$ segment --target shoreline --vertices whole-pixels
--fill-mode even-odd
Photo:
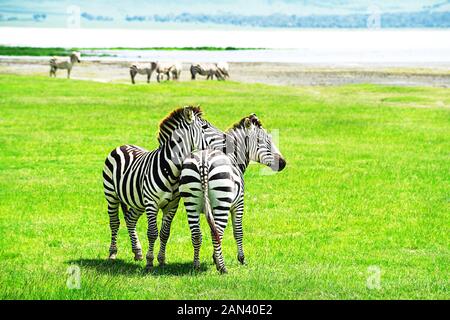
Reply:
[[[367,83],[387,85],[412,86],[426,86],[450,88],[450,66],[446,63],[439,63],[426,67],[407,63],[403,66],[382,64],[351,64],[345,65],[339,64],[264,62],[230,62],[230,80],[245,83],[260,83],[274,85],[303,86],[313,86],[322,85],[329,86],[349,84]],[[81,63],[74,66],[72,73],[72,79],[117,83],[130,83],[129,69],[130,61],[124,60],[116,60],[93,57],[83,57]],[[49,57],[40,56],[32,57],[0,56],[0,73],[24,75],[37,75],[48,76],[49,69],[48,62]],[[190,63],[184,62],[180,81],[191,81],[189,70]],[[136,80],[137,84],[145,84],[146,80],[144,76],[137,75]],[[56,77],[65,78],[66,74],[65,70],[59,70]],[[150,82],[156,82],[154,74]],[[206,81],[201,76],[198,81]]]

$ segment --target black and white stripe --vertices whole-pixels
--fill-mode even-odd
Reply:
[[[152,63],[144,64],[138,64],[136,63],[130,66],[130,72],[131,80],[132,84],[135,84],[135,78],[137,74],[146,75],[147,77],[147,83],[149,83],[151,78],[151,76],[154,70],[154,66]]]
[[[211,229],[214,252],[213,256],[217,269],[222,273],[226,271],[221,248],[223,233],[228,221],[228,214],[231,213],[233,226],[233,232],[237,245],[239,262],[244,263],[242,218],[244,209],[244,181],[243,176],[250,161],[255,161],[270,167],[275,171],[281,171],[286,166],[286,162],[274,144],[270,136],[262,126],[255,114],[243,119],[227,132],[225,153],[218,150],[208,150],[194,152],[184,160],[180,178],[180,193],[183,198],[186,207],[194,251],[194,267],[199,268],[199,250],[202,240],[199,222],[200,212],[204,211]]]
[[[208,77],[205,79],[209,80],[209,79],[213,80],[215,75],[217,79],[218,80],[223,80],[225,79],[224,74],[223,74],[221,69],[214,63],[209,63],[211,64],[192,64],[190,68],[191,76],[191,80],[195,80],[197,74]]]
[[[49,60],[50,70],[50,77],[56,77],[56,71],[59,69],[63,69],[67,70],[67,77],[69,80],[71,72],[71,71],[75,63],[80,63],[80,56],[81,56],[80,52],[72,52],[70,56],[69,57],[69,61],[63,60],[59,58],[53,57]]]
[[[104,193],[107,201],[111,232],[110,259],[115,259],[117,254],[117,234],[120,223],[118,213],[119,204],[123,211],[136,260],[142,260],[142,248],[136,232],[136,224],[140,216],[145,212],[148,219],[148,227],[147,234],[149,242],[149,249],[147,255],[147,268],[153,267],[153,254],[154,244],[158,236],[158,232],[156,220],[158,211],[162,209],[163,215],[160,236],[161,243],[158,258],[160,264],[165,264],[165,249],[170,233],[171,222],[177,210],[179,202],[178,186],[182,163],[185,157],[196,149],[203,149],[209,146],[209,141],[223,139],[223,133],[201,118],[201,110],[197,107],[185,107],[174,111],[161,122],[159,133],[159,149],[148,151],[140,147],[129,145],[120,146],[113,150],[106,159],[103,174]]]

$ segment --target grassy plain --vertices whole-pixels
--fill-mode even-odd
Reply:
[[[174,82],[132,85],[110,84],[32,76],[0,75],[0,299],[353,299],[449,299],[450,234],[449,193],[450,167],[450,93],[449,89],[368,85],[351,85],[335,87],[287,87],[229,82]],[[134,262],[126,229],[123,219],[119,234],[117,262],[107,261],[110,234],[105,202],[102,192],[102,168],[105,155],[116,146],[130,142],[150,149],[157,147],[156,134],[158,122],[174,108],[188,104],[202,104],[206,118],[220,128],[225,129],[247,114],[256,112],[267,129],[279,131],[279,147],[287,160],[287,168],[277,175],[261,175],[261,166],[251,165],[246,175],[246,203],[244,219],[246,266],[239,265],[230,224],[227,228],[223,248],[229,274],[219,276],[211,261],[212,248],[207,224],[202,221],[204,239],[201,253],[202,269],[197,273],[192,271],[192,249],[185,211],[182,205],[175,219],[167,250],[167,267],[156,267],[153,274],[144,274],[144,262]],[[69,289],[66,284],[68,266],[79,265],[81,272],[81,289]],[[138,225],[140,239],[146,251],[146,220],[143,216]]]

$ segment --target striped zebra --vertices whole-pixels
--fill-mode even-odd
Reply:
[[[161,122],[158,135],[159,149],[148,151],[138,146],[124,145],[116,148],[106,157],[103,173],[104,192],[108,205],[108,212],[110,220],[111,240],[109,259],[115,259],[117,254],[117,246],[116,242],[118,229],[120,224],[118,211],[121,206],[131,241],[135,260],[142,260],[142,248],[136,230],[136,225],[140,216],[145,212],[148,219],[148,227],[147,234],[149,245],[147,256],[147,269],[151,269],[153,265],[153,257],[154,244],[158,236],[158,232],[156,219],[158,211],[162,209],[163,215],[160,236],[160,250],[157,259],[162,266],[165,262],[165,250],[170,231],[171,222],[177,210],[180,198],[178,188],[179,178],[183,159],[195,149],[206,149],[211,141],[223,138],[223,132],[215,128],[202,118],[202,113],[199,107],[193,107],[189,106],[175,110]]]
[[[200,212],[204,212],[211,230],[214,249],[213,259],[219,272],[226,273],[226,268],[223,259],[221,245],[222,237],[228,221],[228,215],[231,214],[233,227],[233,232],[237,245],[238,253],[237,260],[244,264],[242,217],[244,209],[244,173],[250,161],[255,161],[270,167],[273,171],[280,171],[285,168],[286,162],[272,141],[270,136],[263,127],[256,115],[252,114],[236,124],[227,132],[226,153],[219,150],[207,150],[195,152],[188,156],[183,163],[180,179],[180,193],[186,208],[191,234],[192,243],[194,248],[194,267],[198,268],[200,264],[199,257],[199,251],[202,239],[199,221],[200,217]]]
[[[50,70],[50,77],[54,76],[55,78],[57,69],[66,69],[67,71],[67,76],[68,80],[70,78],[70,74],[74,64],[76,63],[80,63],[80,52],[72,52],[70,56],[69,57],[69,61],[59,59],[55,57],[53,57],[49,60]]]
[[[150,82],[151,76],[154,70],[152,63],[146,64],[138,64],[136,63],[130,66],[130,72],[131,80],[132,84],[135,84],[135,78],[136,74],[147,75],[147,83],[149,83]]]
[[[151,79],[153,72],[156,72],[157,76],[157,81],[160,82],[166,76],[169,81],[172,75],[172,79],[177,80],[179,79],[182,69],[182,64],[177,62],[173,63],[174,62],[151,62],[148,64],[138,64],[136,63],[130,66],[130,74],[132,83],[135,84],[135,76],[138,74],[147,75],[147,83],[149,83]]]
[[[208,77],[205,79],[210,80],[208,79],[213,80],[215,75],[218,81],[219,80],[224,80],[224,76],[222,73],[221,69],[218,68],[217,64],[213,63],[209,63],[211,64],[192,64],[190,68],[191,76],[191,80],[195,80],[197,74]]]
[[[178,62],[153,62],[152,65],[157,74],[157,81],[159,82],[164,78],[162,77],[166,76],[168,81],[169,79],[170,81],[171,75],[173,80],[179,80],[182,69],[182,64]]]
[[[223,75],[224,79],[229,78],[229,66],[227,62],[219,62],[218,64],[217,62],[217,67]]]

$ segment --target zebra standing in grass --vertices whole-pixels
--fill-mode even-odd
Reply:
[[[149,247],[147,255],[147,269],[152,269],[154,244],[158,236],[158,232],[156,220],[159,209],[163,211],[163,216],[160,234],[160,250],[157,259],[162,266],[165,262],[165,250],[170,231],[171,222],[177,210],[180,198],[178,190],[179,177],[183,159],[195,149],[206,149],[211,141],[223,139],[223,132],[214,127],[201,117],[202,113],[199,107],[184,107],[174,111],[161,122],[158,135],[159,149],[148,151],[140,147],[129,145],[124,145],[116,148],[107,156],[103,171],[104,194],[108,203],[108,210],[111,232],[110,259],[115,259],[117,254],[117,247],[116,242],[118,229],[120,224],[118,210],[121,205],[132,244],[132,250],[135,255],[135,260],[142,260],[142,248],[137,235],[136,226],[139,217],[145,212],[148,219],[148,227],[147,234],[149,242]]]
[[[72,52],[70,56],[69,57],[69,61],[62,60],[55,57],[53,57],[49,60],[50,68],[50,77],[54,76],[55,78],[57,69],[67,69],[67,78],[70,78],[70,74],[74,64],[76,63],[80,63],[80,52]]]
[[[172,75],[172,79],[177,80],[179,79],[182,69],[182,64],[177,62],[174,63],[170,62],[151,62],[147,65],[133,64],[130,68],[130,74],[132,83],[135,84],[135,76],[138,74],[147,75],[147,82],[148,84],[154,71],[157,75],[157,81],[159,82],[164,78],[162,77],[166,76],[168,81]]]
[[[191,76],[191,80],[195,80],[196,79],[196,75],[199,74],[208,77],[205,79],[210,80],[208,79],[213,80],[215,75],[218,81],[219,80],[223,80],[225,79],[221,69],[218,68],[217,64],[213,63],[209,63],[211,64],[192,64],[190,68]]]
[[[216,64],[218,69],[219,69],[225,79],[228,78],[229,78],[229,66],[227,62],[220,62]]]
[[[226,153],[218,150],[208,150],[195,152],[185,159],[180,176],[180,193],[184,201],[188,217],[194,251],[194,267],[198,268],[200,264],[199,259],[199,251],[202,239],[199,221],[200,217],[200,212],[204,212],[211,229],[214,251],[213,258],[217,268],[221,273],[225,274],[226,270],[222,254],[221,243],[223,233],[228,221],[228,216],[231,212],[234,237],[236,241],[238,250],[238,260],[244,265],[242,218],[244,209],[244,173],[250,161],[255,161],[270,167],[273,171],[280,171],[285,168],[286,162],[272,141],[270,136],[263,127],[256,115],[252,114],[236,124],[227,132]]]
[[[157,81],[159,82],[163,79],[164,75],[167,77],[167,80],[170,80],[171,75],[173,80],[179,80],[182,69],[182,64],[178,62],[152,62],[152,67],[156,71],[157,75]]]
[[[130,73],[132,84],[135,84],[135,78],[136,74],[147,75],[147,83],[149,83],[151,78],[151,76],[154,70],[152,63],[148,64],[137,64],[137,63],[130,66]]]

